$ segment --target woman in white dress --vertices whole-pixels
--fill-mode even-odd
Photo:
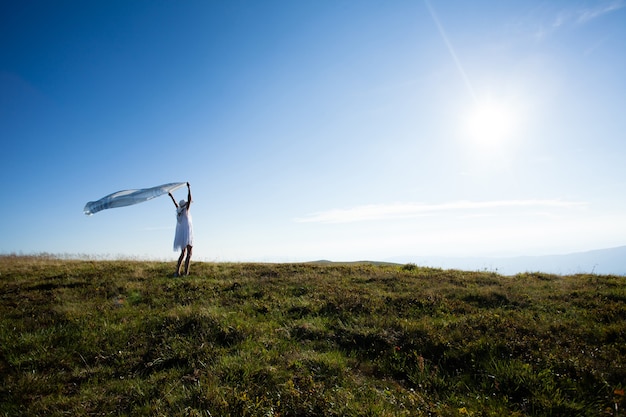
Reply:
[[[187,182],[188,192],[188,196],[187,201],[181,199],[178,204],[175,200],[171,192],[168,193],[176,207],[177,211],[177,220],[174,243],[174,251],[180,250],[181,252],[177,265],[175,276],[181,276],[181,265],[186,254],[185,265],[185,275],[189,275],[189,266],[192,253],[193,241],[193,235],[192,218],[189,210],[192,199],[189,182]]]

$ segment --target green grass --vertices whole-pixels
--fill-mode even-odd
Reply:
[[[624,393],[626,382],[626,282],[624,277],[588,275],[562,276],[533,273],[504,277],[493,273],[430,269],[413,265],[261,264],[194,263],[190,277],[171,278],[175,264],[162,262],[65,260],[48,257],[0,256],[0,415],[303,416],[575,416],[626,415]]]

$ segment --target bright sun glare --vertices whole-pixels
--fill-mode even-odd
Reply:
[[[485,101],[476,103],[468,115],[467,124],[467,131],[473,143],[488,147],[493,147],[501,145],[512,137],[515,133],[517,126],[517,122],[515,112],[513,108],[505,102]]]

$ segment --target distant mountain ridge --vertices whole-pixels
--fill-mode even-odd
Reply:
[[[525,272],[541,272],[565,275],[584,273],[590,273],[606,275],[626,275],[626,246],[557,255],[505,257],[440,257],[418,256],[399,256],[385,259],[389,262],[402,263],[414,263],[420,266],[438,267],[446,269],[477,270],[484,270],[493,271],[505,275],[512,275]]]

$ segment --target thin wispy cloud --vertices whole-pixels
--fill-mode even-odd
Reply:
[[[370,205],[357,206],[352,208],[334,209],[313,213],[294,220],[299,223],[346,223],[381,220],[386,220],[441,215],[453,212],[462,215],[472,214],[479,215],[495,210],[526,210],[567,209],[580,208],[588,205],[584,202],[553,200],[531,200],[503,200],[478,202],[474,201],[460,201],[437,204],[414,203],[401,203]]]
[[[145,227],[140,230],[145,231],[155,231],[170,230],[174,230],[174,227],[170,226],[166,226],[168,227]]]
[[[577,23],[585,23],[589,21],[618,10],[624,7],[624,2],[622,0],[618,1],[615,1],[608,4],[599,6],[595,8],[582,9],[578,12]]]
[[[598,6],[564,10],[558,13],[552,24],[552,29],[557,29],[564,26],[572,24],[584,24],[608,14],[622,9],[625,5],[624,0],[618,0],[612,2],[599,5]]]
[[[610,2],[605,2],[591,6],[581,7],[569,7],[554,11],[548,12],[544,10],[543,17],[534,22],[534,37],[539,40],[542,40],[553,33],[568,27],[587,24],[592,21],[618,11],[626,7],[626,0],[615,0]]]

